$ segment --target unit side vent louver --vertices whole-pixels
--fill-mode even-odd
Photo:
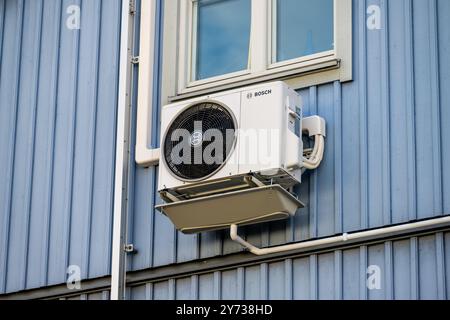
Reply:
[[[179,178],[186,181],[192,181],[204,179],[214,174],[223,166],[230,154],[235,143],[236,124],[233,116],[228,109],[218,103],[210,102],[204,102],[193,105],[179,114],[173,121],[169,127],[164,138],[163,155],[167,166],[174,175]],[[217,145],[218,140],[216,140],[219,133],[223,138],[220,144],[221,148],[212,148],[213,144]],[[205,159],[204,154],[210,154],[214,159],[213,163],[210,157]],[[208,146],[208,150],[204,151]]]

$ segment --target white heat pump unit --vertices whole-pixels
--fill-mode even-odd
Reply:
[[[179,230],[185,233],[192,233],[227,228],[233,224],[242,225],[287,218],[295,213],[303,204],[288,190],[300,182],[305,162],[302,138],[302,101],[300,96],[283,82],[275,82],[220,93],[164,106],[162,110],[161,124],[162,132],[158,190],[165,203],[156,207],[168,216]],[[312,153],[321,152],[315,148]]]

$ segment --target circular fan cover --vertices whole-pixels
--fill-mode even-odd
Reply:
[[[218,171],[223,165],[227,159],[231,151],[235,141],[235,132],[236,130],[234,118],[226,108],[219,104],[211,102],[205,102],[191,106],[175,118],[168,129],[164,141],[164,158],[167,165],[174,175],[184,180],[200,180],[208,177]],[[222,140],[217,140],[217,136],[220,133]],[[212,156],[205,158],[204,154]],[[214,161],[210,161],[213,156]]]

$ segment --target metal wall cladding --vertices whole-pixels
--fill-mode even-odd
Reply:
[[[82,278],[90,278],[109,274],[110,267],[116,119],[119,55],[121,0],[63,0],[0,0],[0,240],[0,292],[10,292],[65,282],[67,265],[80,265]],[[67,8],[78,4],[81,8],[81,30],[72,30],[67,27]]]
[[[450,233],[436,233],[400,240],[390,241],[305,256],[255,265],[245,266],[162,281],[143,284],[131,287],[128,293],[130,299],[143,300],[177,299],[182,300],[213,299],[238,300],[293,299],[297,300],[320,299],[334,300],[361,299],[450,299],[450,252],[443,247],[450,247]],[[370,281],[371,289],[367,286],[368,272],[376,268],[380,283]]]
[[[450,168],[444,164],[450,161],[450,104],[450,19],[450,2],[446,0],[416,0],[372,1],[353,0],[353,57],[354,81],[342,84],[338,82],[308,88],[299,91],[304,99],[306,115],[318,114],[326,119],[328,128],[324,161],[319,170],[304,175],[304,181],[298,188],[301,200],[308,205],[290,220],[245,228],[241,230],[249,241],[262,246],[275,245],[416,220],[450,213]],[[238,252],[241,248],[230,240],[227,231],[187,236],[176,232],[168,219],[152,208],[161,201],[156,194],[157,168],[145,169],[135,167],[130,187],[130,240],[140,252],[131,258],[130,269],[135,270]],[[382,13],[382,25],[380,30],[369,30],[366,26],[368,5],[379,5]],[[159,128],[152,133],[155,138]]]
[[[59,298],[59,300],[94,300],[98,301],[105,300],[109,300],[110,298],[110,292],[108,291],[99,291],[97,292],[93,292],[85,294],[70,296]]]
[[[0,0],[0,292],[11,292],[65,282],[67,265],[80,265],[82,278],[92,278],[108,274],[110,270],[112,213],[121,0]],[[281,244],[437,216],[450,212],[450,169],[445,165],[450,159],[450,92],[448,85],[450,77],[450,2],[446,0],[353,0],[354,81],[342,84],[338,82],[299,90],[305,101],[305,115],[318,114],[327,119],[328,131],[325,159],[319,170],[306,174],[298,190],[301,200],[308,205],[291,220],[243,228],[242,232],[249,241],[262,246]],[[147,292],[154,298],[182,295],[189,297],[250,297],[336,298],[369,297],[444,297],[449,287],[449,235],[439,235],[328,253],[164,282],[133,288],[131,295]],[[160,200],[156,193],[158,168],[145,169],[135,167],[132,147],[129,196],[130,240],[140,252],[128,259],[130,271],[238,252],[242,249],[230,240],[226,231],[187,236],[176,232],[168,219],[153,209]],[[385,265],[384,290],[367,292],[363,289],[367,262]],[[381,30],[367,30],[366,25],[366,7],[372,4],[380,5],[383,21]],[[67,6],[81,5],[81,30],[71,30],[66,27]],[[154,125],[153,143],[158,142],[159,128]],[[163,59],[161,55],[154,60],[157,71]],[[159,36],[155,50],[161,49]],[[154,110],[156,124],[159,105]],[[162,84],[155,80],[155,89]],[[236,288],[229,286],[235,280]]]

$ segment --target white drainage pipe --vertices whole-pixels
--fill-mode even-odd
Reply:
[[[445,216],[447,217],[438,218],[417,222],[370,230],[352,233],[345,233],[341,235],[315,240],[291,244],[269,248],[259,248],[246,241],[238,235],[238,225],[231,225],[230,230],[230,236],[232,240],[240,244],[254,254],[259,256],[304,249],[310,249],[326,245],[343,244],[352,240],[368,240],[375,237],[381,237],[384,235],[405,233],[409,231],[419,230],[425,228],[431,228],[441,226],[450,226],[450,216]]]

